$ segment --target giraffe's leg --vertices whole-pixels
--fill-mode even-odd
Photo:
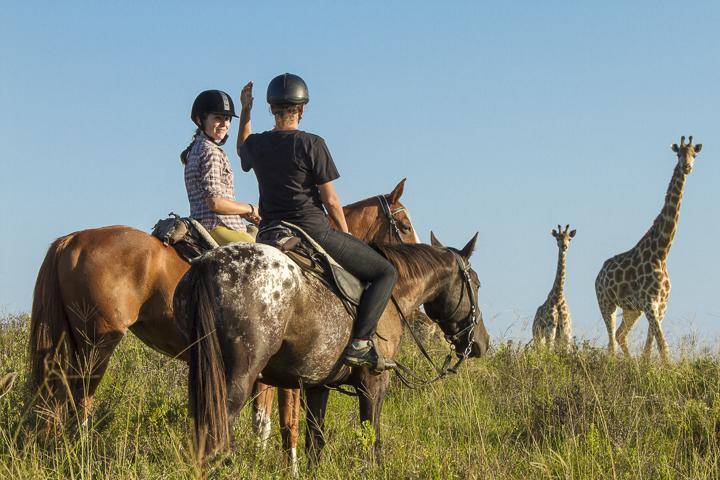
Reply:
[[[651,355],[652,347],[653,342],[655,337],[654,333],[649,321],[648,322],[648,327],[645,344],[643,350],[643,356],[645,359],[649,359]]]
[[[297,450],[298,430],[300,406],[300,389],[284,389],[278,388],[278,399],[280,419],[280,426],[283,448],[288,456],[287,459],[292,471],[293,476],[298,476],[298,465]]]
[[[556,335],[557,325],[555,321],[546,327],[545,332],[545,344],[550,348],[554,347],[554,342]]]
[[[542,319],[537,313],[533,323],[532,331],[533,335],[533,342],[536,347],[542,347],[545,342],[545,327],[543,323]]]
[[[602,316],[605,323],[609,339],[608,342],[608,352],[611,356],[615,354],[616,346],[615,332],[616,324],[615,312],[616,308],[615,304],[600,302],[599,300],[599,304]]]
[[[630,356],[630,354],[627,342],[627,337],[637,321],[642,312],[628,309],[623,309],[621,323],[617,330],[616,335],[617,341],[626,356]]]
[[[253,399],[252,425],[253,431],[257,436],[259,443],[263,449],[266,447],[271,433],[271,417],[274,391],[274,387],[262,383],[258,381],[254,383],[253,392]]]
[[[656,305],[654,308],[651,308],[646,311],[646,315],[649,325],[648,333],[652,332],[657,344],[661,358],[664,362],[668,362],[668,346],[661,327],[662,318],[659,309]],[[652,345],[652,337],[649,337],[649,340],[646,344],[644,355],[649,359]]]
[[[563,352],[567,352],[572,342],[571,323],[570,317],[562,316],[556,334],[555,341],[556,349]]]

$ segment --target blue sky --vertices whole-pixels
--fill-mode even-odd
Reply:
[[[178,155],[192,137],[189,108],[197,92],[211,87],[226,90],[237,100],[242,84],[256,82],[254,129],[270,129],[272,120],[263,102],[265,86],[273,76],[288,71],[302,75],[310,86],[311,101],[301,127],[325,137],[342,175],[336,185],[345,203],[388,191],[403,177],[408,177],[404,201],[424,242],[432,228],[444,243],[461,246],[478,230],[480,235],[473,263],[483,283],[479,298],[493,338],[529,338],[529,323],[553,283],[557,249],[549,231],[560,222],[578,229],[568,255],[567,296],[578,336],[607,342],[592,284],[604,259],[633,247],[658,214],[676,160],[668,145],[689,133],[705,146],[687,183],[678,233],[667,263],[673,286],[664,326],[672,344],[692,332],[711,343],[720,333],[720,295],[716,183],[720,174],[717,152],[720,72],[719,6],[713,2],[673,4],[669,2],[213,2],[68,2],[11,2],[0,17],[2,167],[0,202],[5,212],[0,243],[0,309],[7,312],[29,311],[34,279],[48,245],[57,237],[76,230],[121,223],[147,230],[169,211],[189,212]],[[236,193],[239,200],[257,199],[255,176],[242,174],[232,148],[227,149],[236,171]],[[633,338],[643,337],[647,322],[641,318]]]

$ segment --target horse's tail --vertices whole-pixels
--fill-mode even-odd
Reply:
[[[29,350],[29,381],[32,394],[39,394],[61,401],[66,397],[67,390],[63,384],[66,380],[65,374],[67,363],[75,353],[74,341],[60,288],[58,265],[59,258],[74,235],[70,234],[56,239],[50,247],[40,268],[34,289],[31,314]]]
[[[223,449],[230,445],[230,433],[227,410],[227,396],[225,370],[222,354],[216,330],[216,314],[213,302],[215,294],[212,282],[212,275],[207,263],[200,261],[191,268],[188,286],[185,290],[190,295],[187,310],[190,346],[189,351],[189,407],[194,419],[194,434],[196,450],[200,458],[219,449]]]

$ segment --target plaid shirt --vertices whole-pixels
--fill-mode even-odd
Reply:
[[[187,156],[184,174],[185,185],[190,205],[190,216],[200,222],[206,229],[211,230],[218,225],[222,225],[230,229],[238,231],[246,231],[246,228],[239,215],[223,215],[212,212],[207,203],[207,199],[211,197],[221,197],[234,200],[234,177],[229,160],[224,151],[203,133],[195,135],[193,146]]]

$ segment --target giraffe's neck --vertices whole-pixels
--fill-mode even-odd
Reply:
[[[675,169],[667,190],[665,198],[665,202],[661,211],[654,221],[652,226],[640,242],[649,247],[653,257],[659,260],[664,261],[667,257],[677,229],[680,208],[686,177],[687,176],[680,162],[679,162]]]
[[[566,255],[567,251],[559,247],[558,258],[556,274],[554,283],[549,295],[548,298],[552,300],[556,301],[563,297],[564,292],[565,274]]]

